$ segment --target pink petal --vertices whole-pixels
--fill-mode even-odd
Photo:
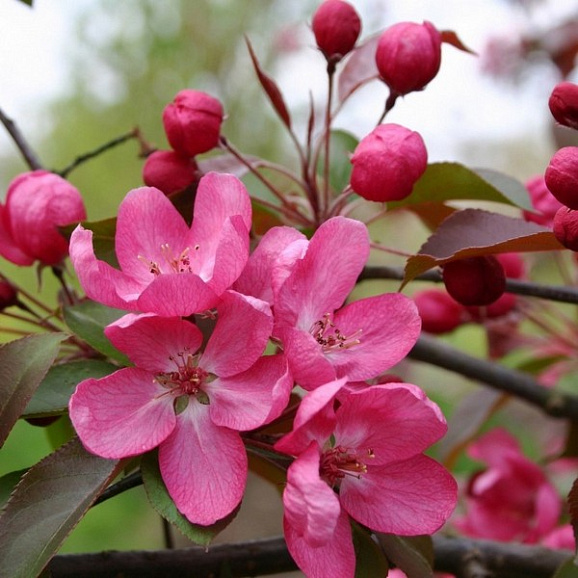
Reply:
[[[177,258],[186,247],[186,239],[189,229],[184,220],[170,201],[161,191],[152,187],[142,187],[129,192],[119,207],[115,240],[116,255],[122,270],[141,283],[147,285],[155,278],[147,263],[155,262],[163,273],[173,274],[169,261],[171,255]],[[188,248],[193,252],[193,247]]]
[[[124,352],[136,366],[149,371],[158,373],[176,370],[176,362],[185,352],[193,354],[200,348],[203,338],[201,331],[193,324],[176,317],[160,317],[150,314],[138,315],[128,314],[108,326],[105,330],[105,334],[115,347]]]
[[[319,477],[320,459],[320,448],[316,442],[312,442],[308,448],[292,463],[287,472],[287,484],[283,494],[284,514],[286,522],[298,536],[303,537],[309,546],[316,548],[323,545],[332,540],[340,511],[339,499],[333,490]]]
[[[279,329],[275,327],[273,334],[282,341],[284,351],[287,357],[290,369],[297,384],[308,390],[335,379],[336,373],[334,367],[324,354],[320,346],[310,333],[289,327]]]
[[[292,227],[274,227],[265,233],[254,251],[241,275],[235,283],[234,288],[238,292],[253,296],[273,304],[272,275],[272,268],[278,256],[294,241],[306,239],[304,235]]]
[[[249,255],[249,235],[241,216],[235,215],[223,223],[220,230],[220,238],[214,253],[209,256],[202,265],[200,274],[209,284],[217,294],[220,294],[231,286],[241,274],[247,262]]]
[[[336,421],[333,403],[335,397],[345,385],[346,379],[340,379],[321,386],[306,395],[301,402],[294,420],[293,429],[274,445],[275,449],[290,455],[299,455],[309,447],[312,441],[316,441],[322,447],[333,431]]]
[[[338,376],[348,376],[351,381],[370,379],[389,369],[404,358],[414,345],[420,335],[421,321],[416,306],[412,300],[398,293],[391,293],[359,300],[348,305],[336,312],[333,321],[337,329],[346,337],[358,335],[360,343],[349,348],[337,349],[326,354],[335,367]]]
[[[153,312],[159,315],[168,317],[177,316],[188,316],[194,313],[202,312],[213,307],[218,303],[219,299],[213,290],[197,275],[188,273],[169,275],[161,275],[155,278],[141,294],[137,302],[138,309],[142,311]]]
[[[518,456],[522,456],[520,446],[515,437],[506,430],[502,428],[495,428],[482,436],[468,447],[468,454],[471,458],[485,463],[493,467],[502,468],[508,462],[508,458],[513,455]]]
[[[354,578],[356,561],[351,532],[349,518],[345,512],[341,511],[334,530],[333,538],[323,545],[318,547],[312,547],[290,524],[285,517],[284,522],[284,533],[289,551],[296,563],[308,578],[326,578],[330,577],[349,578]]]
[[[75,429],[84,445],[89,451],[106,458],[119,458],[142,454],[156,447],[168,437],[174,429],[176,420],[173,408],[173,398],[154,379],[152,373],[136,368],[126,368],[100,379],[89,379],[80,383],[70,401],[70,417]]]
[[[359,478],[348,476],[342,479],[340,495],[341,505],[357,521],[375,531],[404,535],[430,534],[438,530],[450,516],[456,504],[457,496],[457,484],[450,474],[439,464],[427,456],[419,455],[411,459],[382,466],[368,466],[368,471]]]
[[[195,524],[210,525],[230,514],[241,501],[245,488],[247,476],[247,458],[244,446],[238,433],[226,428],[213,425],[209,415],[209,406],[201,404],[191,397],[188,407],[177,418],[177,424],[172,435],[159,446],[159,463],[162,476],[167,488],[179,511]]]
[[[103,261],[98,260],[94,253],[92,241],[93,233],[79,225],[73,232],[71,236],[69,248],[70,257],[76,273],[82,287],[89,298],[109,306],[127,310],[137,310],[136,301],[143,288],[141,284]]]
[[[239,431],[246,431],[256,428],[277,417],[287,405],[293,384],[293,380],[288,372],[285,358],[281,355],[261,357],[251,368],[244,372],[227,378],[220,378],[207,384],[204,388],[210,399],[210,413],[212,421],[217,425],[226,427]]]
[[[335,431],[336,445],[362,450],[371,449],[375,456],[370,462],[372,466],[383,465],[390,462],[404,460],[422,452],[442,437],[447,432],[447,425],[440,412],[432,407],[432,402],[427,403],[418,397],[409,389],[393,384],[373,386],[341,398],[342,404],[336,413],[337,423]]]
[[[200,245],[199,251],[204,260],[205,252],[209,255],[215,255],[221,236],[221,230],[225,222],[231,217],[239,214],[247,232],[251,229],[252,221],[252,209],[249,195],[243,183],[237,178],[229,174],[210,172],[203,176],[199,183],[195,199],[193,223],[191,234],[191,238]]]
[[[341,306],[353,288],[360,273],[367,260],[369,253],[369,237],[366,227],[358,221],[341,217],[335,217],[322,224],[311,239],[307,252],[302,260],[295,263],[293,271],[279,290],[275,303],[275,313],[280,324],[292,325],[308,332],[313,323],[322,318],[324,314],[333,312]]]
[[[228,291],[222,295],[222,300],[217,307],[218,319],[214,330],[208,342],[204,353],[202,357],[201,364],[204,369],[221,377],[233,376],[250,368],[264,352],[271,334],[273,325],[273,318],[269,305],[264,301],[232,291]]]

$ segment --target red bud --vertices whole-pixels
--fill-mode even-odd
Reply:
[[[553,90],[549,99],[549,107],[552,114],[556,121],[563,125],[574,129],[578,129],[578,85],[570,82],[560,82]]]
[[[553,231],[558,241],[565,247],[573,251],[578,251],[578,211],[570,209],[566,207],[561,207],[554,217]]]
[[[437,334],[441,334],[449,332],[461,325],[463,318],[463,307],[453,299],[444,291],[437,289],[428,289],[416,293],[413,298],[417,307],[422,320],[422,329],[428,333]]]
[[[569,146],[561,149],[556,152],[552,158],[545,172],[545,181],[546,185],[554,197],[564,205],[572,209],[578,209],[578,147]]]
[[[193,183],[197,180],[197,166],[194,160],[188,157],[183,157],[173,151],[159,151],[154,152],[147,157],[143,169],[143,179],[146,185],[157,188],[167,195],[184,189]]]
[[[313,17],[312,26],[318,47],[327,59],[335,62],[339,60],[353,49],[361,30],[361,21],[355,9],[348,3],[341,0],[325,0],[317,10]]]

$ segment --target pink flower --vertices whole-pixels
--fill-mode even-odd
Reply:
[[[253,429],[277,417],[287,404],[293,381],[287,372],[285,358],[280,355],[261,357],[270,335],[272,319],[269,307],[262,302],[228,291],[217,308],[218,321],[204,351],[198,352],[204,339],[201,331],[192,323],[176,318],[129,314],[109,326],[104,332],[114,345],[127,355],[136,366],[122,369],[101,379],[88,379],[80,383],[70,401],[70,417],[81,440],[89,451],[106,458],[120,458],[142,454],[158,446],[160,471],[168,490],[178,509],[193,523],[209,525],[229,514],[240,503],[246,483],[247,457],[239,431]]]
[[[470,446],[468,453],[472,458],[487,464],[487,468],[474,475],[469,482],[466,498],[466,514],[455,521],[456,527],[465,534],[474,537],[508,541],[514,540],[527,543],[535,543],[550,533],[557,525],[561,510],[561,499],[553,485],[548,481],[543,471],[521,453],[518,443],[505,429],[495,429],[484,435]]]
[[[65,237],[59,232],[58,227],[76,223],[87,218],[82,198],[77,189],[67,181],[56,174],[41,170],[21,174],[12,181],[8,188],[5,205],[0,204],[0,255],[18,265],[30,265],[37,260],[46,265],[57,265],[68,255],[68,243]]]
[[[335,62],[339,60],[353,49],[361,30],[361,21],[354,7],[342,0],[325,0],[319,7],[313,16],[312,27],[318,47],[327,59]]]
[[[447,428],[440,410],[415,385],[399,383],[373,386],[340,396],[341,406],[334,412],[334,397],[343,392],[345,378],[321,386],[304,397],[296,416],[293,430],[276,444],[275,449],[297,457],[289,469],[283,499],[285,509],[284,528],[288,548],[296,562],[309,578],[325,578],[329,567],[332,575],[342,578],[354,577],[355,557],[352,541],[349,516],[371,530],[402,535],[428,534],[438,530],[452,512],[456,499],[456,482],[442,466],[421,453],[444,434]]]
[[[375,57],[378,70],[381,77],[393,93],[404,95],[410,92],[421,90],[437,75],[441,64],[441,33],[428,21],[421,24],[410,22],[401,22],[394,25],[384,31],[379,39]]]
[[[168,194],[182,190],[194,183],[198,179],[197,172],[198,168],[194,160],[188,157],[184,157],[173,151],[169,151],[157,150],[148,156],[143,167],[143,180],[147,186],[156,187],[164,193]]]
[[[186,89],[179,92],[172,103],[168,104],[163,111],[163,122],[168,141],[173,149],[182,156],[187,156],[191,157],[208,151],[217,146],[224,113],[222,105],[219,100],[206,93],[196,90]]]
[[[367,200],[379,202],[397,201],[405,198],[410,195],[415,184],[425,171],[427,167],[427,151],[422,137],[417,133],[399,125],[393,123],[380,125],[360,141],[353,154],[350,161],[353,166],[350,181],[352,189],[359,195]]]
[[[351,382],[374,378],[403,359],[416,342],[420,332],[421,322],[414,303],[402,294],[386,294],[359,300],[343,306],[344,301],[352,290],[369,254],[369,237],[366,227],[361,222],[336,216],[322,224],[304,248],[301,240],[289,246],[306,252],[301,258],[298,253],[288,267],[281,266],[281,278],[272,275],[279,288],[274,292],[275,337],[281,340],[296,382],[307,390],[346,375]]]
[[[219,297],[239,276],[248,258],[249,240],[248,232],[251,226],[251,208],[249,196],[243,184],[231,175],[210,173],[201,178],[196,195],[192,228],[188,227],[183,218],[163,193],[156,189],[143,187],[130,192],[120,205],[115,238],[115,248],[120,270],[96,258],[92,244],[92,231],[78,227],[71,236],[70,255],[79,280],[88,297],[106,305],[132,311],[152,312],[165,316],[186,316],[215,306]]]

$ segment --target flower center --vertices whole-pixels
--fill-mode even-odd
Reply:
[[[375,457],[373,450],[369,449],[358,451],[341,446],[337,446],[325,451],[322,455],[320,463],[320,476],[328,482],[330,486],[333,486],[346,476],[352,476],[361,479],[362,475],[367,473],[366,461]]]
[[[158,262],[153,261],[139,254],[138,259],[146,265],[150,273],[156,277],[164,273],[190,273],[194,272],[191,265],[190,252],[190,247],[186,248],[176,257],[168,244],[162,244],[161,249],[162,261]],[[194,246],[195,251],[199,250],[199,245]]]
[[[186,351],[178,353],[177,357],[169,357],[176,364],[176,371],[158,374],[155,378],[158,383],[168,390],[165,394],[170,394],[174,396],[178,402],[181,397],[186,396],[186,404],[182,407],[176,408],[182,411],[186,406],[189,397],[194,396],[200,403],[209,404],[209,399],[207,395],[203,390],[203,386],[207,383],[213,380],[215,376],[198,366],[199,355],[193,355]]]
[[[360,338],[363,329],[359,329],[349,336],[343,335],[331,320],[331,315],[327,312],[321,320],[316,321],[311,327],[310,332],[316,340],[321,346],[324,352],[347,349],[359,344],[361,342]]]

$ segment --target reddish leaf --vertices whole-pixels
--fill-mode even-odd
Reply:
[[[376,535],[388,559],[392,562],[410,578],[433,578],[433,549],[431,537],[427,536],[398,536],[391,534],[383,534],[377,533]]]
[[[249,167],[239,159],[229,154],[223,154],[221,155],[215,156],[203,159],[198,162],[199,169],[204,173],[207,173],[213,171],[220,173],[228,173],[240,178],[249,172]],[[258,166],[260,160],[258,157],[250,156],[244,156],[244,159],[253,166]]]
[[[379,37],[380,36],[376,35],[367,39],[364,43],[356,47],[347,61],[339,76],[337,89],[339,102],[342,103],[354,92],[359,88],[370,81],[379,77],[379,75],[375,61],[375,54]]]
[[[290,129],[291,127],[291,121],[289,113],[280,90],[274,80],[265,73],[262,70],[250,43],[246,37],[246,42],[249,50],[250,56],[259,80],[262,86],[270,100],[274,108],[286,126]]]
[[[427,270],[454,260],[469,257],[507,252],[553,251],[563,249],[554,236],[550,229],[519,219],[477,209],[467,209],[462,211],[457,211],[445,220],[436,231],[419,250],[418,254],[409,258],[406,264],[403,285]]]
[[[466,46],[462,42],[454,31],[450,30],[443,30],[445,31],[440,31],[442,40],[443,43],[449,44],[462,51],[475,55],[478,54]]]
[[[253,216],[252,225],[254,233],[258,235],[263,235],[270,229],[274,227],[283,225],[282,221],[279,218],[272,210],[260,204],[258,200],[253,200],[252,202]]]
[[[439,202],[425,202],[415,205],[410,205],[406,207],[418,216],[423,223],[431,230],[435,230],[440,226],[442,222],[457,210],[454,208]]]
[[[79,440],[75,439],[30,468],[18,484],[0,515],[0,576],[15,578],[24,578],[38,575],[99,494],[118,475],[125,463],[117,460],[107,460],[88,453]]]

